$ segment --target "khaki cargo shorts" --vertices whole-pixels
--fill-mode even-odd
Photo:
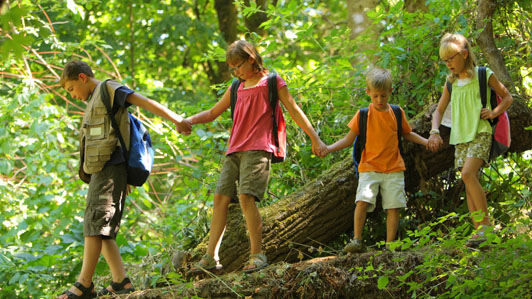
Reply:
[[[91,175],[84,218],[84,236],[101,236],[104,238],[115,239],[119,229],[125,203],[127,186],[127,172],[126,163],[116,165],[106,166],[99,172]]]
[[[486,132],[477,134],[474,140],[466,143],[456,144],[455,147],[455,167],[460,170],[464,165],[465,161],[467,157],[479,158],[485,161],[484,167],[488,165],[491,146],[492,139],[492,135]]]
[[[372,204],[367,208],[367,212],[372,212],[375,208],[377,195],[380,189],[382,200],[382,206],[384,210],[400,208],[405,208],[407,199],[404,189],[405,188],[404,175],[403,170],[398,172],[389,173],[369,172],[360,172],[355,203],[359,201],[363,201]]]
[[[256,150],[252,151],[238,152],[226,156],[224,163],[217,185],[215,193],[231,197],[231,201],[238,201],[237,192],[237,188],[239,194],[245,194],[254,196],[256,201],[262,200],[267,187],[269,178],[272,154],[265,151]]]

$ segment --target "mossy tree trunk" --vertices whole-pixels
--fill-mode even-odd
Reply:
[[[272,205],[260,209],[263,220],[263,249],[270,263],[282,261],[292,262],[298,260],[299,252],[308,252],[309,247],[317,248],[321,244],[326,244],[334,240],[341,234],[351,231],[353,227],[354,202],[357,185],[357,180],[354,175],[351,156],[333,166],[330,170],[292,194]],[[405,158],[407,169],[405,175],[407,192],[416,192],[424,182],[446,170],[452,169],[454,161],[454,150],[448,144],[437,153],[433,153],[416,144],[404,142]],[[243,217],[238,204],[230,206],[227,229],[220,250],[220,259],[226,271],[238,270],[246,262],[249,252],[248,239]],[[532,110],[522,101],[516,100],[509,110],[512,130],[512,141],[511,152],[521,152],[532,148],[532,131],[524,129],[532,125]],[[410,122],[417,132],[427,138],[430,127],[431,115],[436,106],[432,105]],[[206,251],[206,240],[195,249],[193,255],[197,258]],[[442,130],[444,140],[448,140],[448,130]]]

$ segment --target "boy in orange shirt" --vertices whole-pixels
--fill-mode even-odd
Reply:
[[[344,251],[352,253],[363,252],[362,233],[367,212],[371,212],[375,209],[376,199],[380,187],[383,208],[387,211],[387,218],[386,222],[387,232],[386,243],[395,241],[399,220],[399,208],[406,208],[406,198],[404,190],[404,176],[405,164],[399,150],[398,131],[397,121],[388,100],[392,90],[392,77],[389,69],[373,68],[368,73],[366,77],[367,86],[366,91],[371,100],[368,111],[366,137],[366,141],[358,169],[359,173],[359,179],[356,198],[356,206],[354,216],[354,239],[344,247]],[[344,138],[327,147],[327,152],[321,155],[325,156],[331,152],[337,151],[352,145],[355,139],[360,133],[359,122],[360,110],[347,125],[351,129]],[[405,139],[422,145],[427,146],[427,140],[413,132],[406,119],[405,112],[401,109],[402,119],[402,135]]]

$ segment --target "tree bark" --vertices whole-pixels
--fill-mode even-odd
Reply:
[[[353,228],[354,201],[358,182],[354,175],[352,160],[350,156],[335,165],[331,169],[296,192],[272,205],[260,209],[263,222],[263,249],[270,263],[282,261],[292,262],[297,260],[301,251],[310,246],[317,247],[321,244],[326,244],[336,239],[340,234],[348,232]],[[441,127],[442,136],[446,142],[444,148],[437,153],[433,153],[416,144],[404,142],[404,157],[406,165],[405,177],[407,193],[413,193],[425,187],[425,182],[442,173],[454,169],[454,148],[448,144],[449,130]],[[248,259],[249,245],[245,223],[238,204],[231,204],[229,210],[226,232],[220,250],[220,258],[225,270],[230,271],[240,269]],[[484,29],[479,37],[479,43],[496,75],[507,87],[514,88],[505,66],[504,62],[494,43],[491,19],[494,9],[494,3],[490,0],[480,0],[478,11],[478,27]],[[524,129],[532,125],[532,109],[522,100],[516,99],[508,111],[512,130],[512,143],[509,152],[522,152],[532,148],[532,131]],[[365,8],[376,5],[376,0],[368,0],[363,3],[357,3],[351,0],[348,4],[349,14],[349,23],[354,36],[365,28]],[[410,123],[418,134],[427,137],[431,126],[431,117],[435,104],[418,114]],[[198,258],[206,251],[207,239],[193,251],[194,258]],[[227,1],[215,1],[220,4]],[[179,261],[173,265],[180,266]]]
[[[347,23],[350,30],[350,39],[356,42],[357,51],[361,53],[367,53],[368,50],[377,49],[380,42],[378,38],[374,38],[378,35],[380,24],[373,24],[369,18],[367,12],[375,9],[379,1],[375,0],[347,0],[347,6],[348,14],[347,19]],[[377,63],[377,56],[370,56],[354,57],[351,62],[354,65],[359,63],[372,64]]]
[[[259,12],[246,17],[245,18],[245,24],[250,32],[254,32],[263,37],[267,32],[259,26],[268,19],[266,12]],[[268,4],[269,0],[258,0],[254,1],[261,11],[266,11]],[[250,6],[250,0],[245,0],[244,2],[245,6]]]
[[[233,43],[237,38],[237,9],[232,0],[214,0],[215,9],[217,14],[219,29],[227,45]],[[214,84],[220,84],[230,79],[231,75],[225,61],[218,61],[213,63],[205,63],[205,67],[210,81]]]
[[[481,31],[477,39],[480,47],[485,56],[488,63],[493,70],[498,79],[512,92],[516,90],[512,79],[505,66],[504,58],[496,46],[493,34],[492,18],[497,6],[496,2],[493,0],[481,0],[478,2],[477,15],[477,29]]]
[[[373,251],[355,255],[322,257],[291,264],[281,263],[268,267],[260,272],[248,276],[236,275],[224,275],[213,278],[208,275],[199,275],[204,279],[193,281],[193,287],[184,287],[184,284],[161,288],[141,290],[127,296],[127,298],[177,298],[199,296],[203,298],[325,298],[406,298],[411,296],[409,282],[416,282],[423,285],[417,292],[429,293],[434,296],[446,292],[444,288],[433,287],[446,281],[447,277],[442,277],[429,283],[423,281],[427,278],[417,275],[411,275],[403,285],[399,286],[399,281],[391,281],[386,289],[378,289],[377,277],[366,279],[359,278],[360,272],[353,269],[364,269],[371,264],[374,268],[383,271],[393,271],[395,277],[405,274],[418,266],[422,266],[427,257],[426,253],[414,251],[402,252],[389,252]],[[377,270],[370,270],[363,273],[370,275],[376,274]]]
[[[371,22],[367,15],[366,11],[374,9],[377,6],[378,2],[377,0],[356,0],[347,1],[348,17],[348,26],[351,31],[351,39],[356,39],[357,36],[369,28],[374,29],[374,26],[371,26]],[[375,44],[379,43],[376,39]]]
[[[412,13],[418,11],[427,11],[428,8],[427,7],[425,3],[425,0],[405,0],[404,3],[404,9],[409,12]]]
[[[300,251],[311,246],[317,247],[335,240],[340,234],[348,232],[353,228],[354,201],[358,182],[354,175],[352,158],[350,156],[332,167],[322,175],[286,198],[272,205],[260,209],[263,222],[263,250],[270,263],[283,261],[292,262],[297,260]],[[443,172],[453,168],[454,158],[454,151],[448,143],[443,149],[436,153],[429,152],[420,146],[409,142],[404,142],[404,156],[407,167],[405,174],[407,192],[418,191],[422,183]],[[226,272],[240,269],[248,259],[249,247],[244,220],[238,204],[232,204],[229,209],[227,229],[220,250],[220,258]],[[509,110],[512,130],[512,144],[509,152],[521,152],[532,148],[532,131],[523,129],[532,125],[532,110],[520,100],[516,100]],[[410,122],[417,133],[427,137],[431,126],[431,115],[435,108],[433,104]],[[207,244],[206,239],[193,251],[194,259],[205,253]],[[442,130],[443,137],[448,141],[449,130]],[[180,266],[178,261],[175,266]]]
[[[134,32],[135,34],[134,24],[134,20],[133,3],[129,4],[129,16],[130,38],[130,61],[131,65],[130,69],[131,83],[132,88],[134,89],[136,88],[135,69],[135,39]]]
[[[215,9],[217,13],[219,28],[222,35],[225,41],[228,45],[232,43],[238,39],[237,15],[238,11],[236,6],[232,0],[215,0]],[[217,84],[227,81],[231,76],[228,68],[225,62],[217,62],[215,66],[211,63],[206,64],[206,67],[209,78],[212,83]],[[266,13],[262,12],[258,12],[245,18],[245,24],[250,32],[254,32],[262,36],[266,34],[265,30],[259,26],[268,19]],[[257,6],[264,12],[267,8],[269,0],[261,0],[256,2]],[[249,6],[249,0],[245,0],[244,5]],[[277,0],[273,0],[271,4],[276,5]]]
[[[215,9],[217,13],[218,19],[219,28],[222,35],[227,44],[231,44],[233,42],[237,39],[237,9],[232,0],[215,0]]]

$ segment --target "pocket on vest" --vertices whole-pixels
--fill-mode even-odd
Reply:
[[[86,128],[86,132],[85,136],[90,140],[100,140],[106,138],[106,131],[107,126],[106,125],[105,118],[94,118],[87,124]]]
[[[91,163],[98,162],[107,162],[110,158],[111,154],[112,154],[116,147],[116,146],[111,147],[107,146],[108,147],[104,146],[101,145],[97,147],[90,147],[90,146],[86,148],[86,156],[87,162]]]

